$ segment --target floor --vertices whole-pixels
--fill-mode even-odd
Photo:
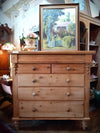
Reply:
[[[87,122],[87,127],[85,131],[84,132],[81,126],[81,122],[83,121],[77,121],[73,120],[75,121],[69,120],[56,121],[50,120],[51,121],[47,120],[48,121],[43,120],[39,121],[40,120],[30,121],[32,120],[28,121],[20,121],[19,124],[19,129],[15,129],[15,124],[12,120],[12,104],[7,101],[5,101],[2,106],[2,109],[0,106],[0,119],[1,119],[5,122],[11,127],[19,133],[100,133],[100,108],[96,108],[95,106],[91,106],[90,111],[90,119],[91,117],[90,121]]]

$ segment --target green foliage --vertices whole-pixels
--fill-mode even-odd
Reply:
[[[70,22],[71,21],[70,16],[71,18],[70,13],[71,12],[67,12],[66,16],[60,19],[60,22]]]
[[[60,9],[44,9],[43,12],[43,21],[45,26],[48,21],[48,18],[52,19],[53,23],[54,22],[58,20],[58,16],[64,15],[64,12]]]
[[[58,16],[64,15],[64,12],[60,9],[43,9],[43,37],[46,38],[47,38],[48,34],[47,33],[48,27],[51,31],[53,27],[54,26],[56,21],[58,20]]]
[[[47,45],[47,40],[43,40],[43,48],[45,49],[50,47]]]
[[[66,21],[70,21],[70,12],[67,12],[66,19]]]
[[[67,36],[63,38],[63,39],[62,41],[59,37],[57,41],[56,39],[56,43],[57,44],[52,47],[49,47],[47,43],[47,41],[45,38],[43,41],[43,48],[46,49],[75,49],[75,46],[70,46],[71,41],[75,39],[74,36]],[[51,41],[51,45],[55,44],[55,42],[54,43],[55,40],[53,40]]]
[[[76,38],[73,36],[65,36],[63,39],[64,43],[65,41],[64,45],[66,48],[70,48],[71,46],[71,42]]]
[[[68,25],[68,30],[71,34],[75,35],[76,29],[76,24],[74,23]]]
[[[51,42],[51,45],[55,47],[62,47],[63,45],[63,40],[55,40]]]
[[[64,30],[60,30],[62,31],[58,32],[59,37],[63,38],[63,37],[68,35],[68,32]]]
[[[25,45],[25,41],[24,40],[25,38],[23,33],[22,32],[22,37],[20,37],[20,45],[23,46]]]

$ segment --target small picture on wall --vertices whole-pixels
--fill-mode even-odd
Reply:
[[[79,32],[78,34],[79,28],[78,30],[79,24],[79,5],[77,4],[65,4],[63,5],[40,5],[40,38],[41,50],[78,50],[79,36]]]

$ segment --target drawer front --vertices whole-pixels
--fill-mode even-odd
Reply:
[[[52,54],[48,54],[51,52],[47,53],[45,51],[43,55],[41,51],[41,54],[37,55],[39,54],[33,54],[35,55],[31,54],[30,55],[26,54],[22,55],[20,53],[18,56],[18,62],[21,63],[25,63],[23,62],[28,63],[57,63],[55,62],[60,63],[86,63],[84,62],[90,63],[91,61],[91,54],[89,57],[89,54],[87,59],[85,58],[87,57],[82,54],[79,55],[75,54],[68,54],[67,52],[64,54],[59,54],[61,53],[57,54],[55,53],[57,52],[52,52]],[[71,53],[70,51],[69,53]]]
[[[65,73],[63,74],[67,73],[78,74],[84,73],[84,64],[52,64],[52,73],[63,73],[61,74]]]
[[[25,74],[23,73],[27,74],[30,73],[28,74],[37,73],[50,73],[50,64],[18,64],[18,73],[20,73]]]
[[[82,74],[19,74],[18,77],[18,86],[84,86],[84,75]]]
[[[84,88],[82,87],[19,87],[18,90],[18,98],[21,100],[84,100]]]
[[[61,101],[20,101],[19,104],[19,117],[83,117],[83,101],[71,101],[67,102]]]

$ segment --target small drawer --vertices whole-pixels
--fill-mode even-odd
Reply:
[[[35,74],[42,73],[50,73],[50,64],[18,64],[18,72],[16,72],[20,74],[21,73],[25,74],[23,73],[27,74],[28,72],[28,74],[37,73]]]
[[[64,86],[62,87],[67,86],[84,86],[84,74],[19,74],[18,77],[18,86],[49,86],[47,87],[54,86]]]
[[[19,117],[65,117],[63,118],[68,117],[83,117],[84,106],[83,101],[67,101],[69,102],[65,101],[19,101]]]
[[[52,73],[60,73],[58,74],[62,73],[66,74],[65,73],[80,74],[84,73],[84,64],[52,64]]]
[[[19,87],[18,90],[18,99],[21,100],[84,100],[84,87]]]

